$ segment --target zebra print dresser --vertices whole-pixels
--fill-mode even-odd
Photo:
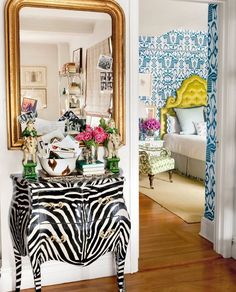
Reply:
[[[28,255],[31,262],[35,284],[35,289],[37,292],[41,291],[41,264],[50,260],[55,260],[77,265],[84,266],[89,265],[101,256],[108,252],[114,252],[117,271],[117,275],[118,291],[125,292],[124,277],[124,267],[126,254],[130,233],[130,221],[126,206],[123,197],[123,190],[124,178],[117,176],[104,177],[100,178],[51,181],[39,180],[36,182],[30,182],[20,176],[12,175],[14,191],[10,211],[10,227],[13,241],[16,269],[16,291],[20,291],[22,266],[21,257]]]

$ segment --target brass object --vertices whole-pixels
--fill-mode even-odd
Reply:
[[[122,144],[125,144],[125,118],[124,73],[125,64],[124,63],[124,58],[125,46],[124,48],[125,25],[124,12],[117,2],[113,0],[72,0],[68,1],[56,0],[7,0],[5,7],[5,40],[6,62],[7,113],[8,141],[8,149],[19,149],[23,143],[20,126],[17,119],[20,114],[21,107],[20,88],[20,64],[19,23],[19,13],[21,9],[25,7],[46,8],[64,9],[85,11],[107,13],[111,16],[112,22],[113,65],[113,111],[112,115],[119,130],[121,136]]]
[[[62,208],[64,207],[64,203],[62,202],[57,203],[59,204],[49,203],[44,204],[44,207],[47,208],[55,210],[57,208],[63,209]]]
[[[114,200],[114,199],[109,196],[108,196],[104,198],[99,198],[98,200],[99,204],[104,205],[105,205],[110,202]]]
[[[53,242],[61,243],[65,243],[66,241],[67,240],[65,235],[62,235],[60,239],[59,239],[54,235],[51,236],[47,238],[47,239]]]
[[[103,238],[101,239],[106,239],[112,235],[114,234],[115,230],[113,229],[109,229],[111,230],[107,230],[106,232],[103,231],[99,233],[99,237]]]

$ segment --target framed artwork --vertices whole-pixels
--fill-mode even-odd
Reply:
[[[76,71],[77,73],[81,72],[82,68],[82,48],[79,48],[73,51],[73,61],[76,65]]]
[[[21,87],[46,87],[47,85],[47,68],[43,66],[21,66]]]
[[[100,55],[98,61],[97,68],[103,71],[112,71],[112,66],[113,58],[110,56],[104,55]]]
[[[152,118],[156,118],[156,106],[151,105],[149,106],[144,107],[146,108],[146,116],[148,119]]]
[[[37,104],[37,100],[31,98],[23,97],[21,107],[21,112],[24,113],[30,112],[35,113],[36,111]]]
[[[139,73],[139,96],[152,96],[152,75],[148,73]]]
[[[113,73],[111,72],[100,72],[100,90],[103,91],[112,91],[113,89]]]
[[[29,88],[22,88],[21,91],[21,98],[23,103],[24,98],[33,99],[37,101],[37,109],[40,110],[47,108],[47,92],[45,88],[41,89],[42,88],[27,89]]]

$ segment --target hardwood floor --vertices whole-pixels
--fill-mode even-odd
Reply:
[[[198,234],[200,228],[200,224],[188,224],[163,208],[147,197],[141,194],[140,197],[140,272],[126,275],[126,280],[127,292],[205,292],[215,292],[236,291],[236,261],[229,259],[224,259],[215,253],[212,249],[212,244],[202,238]],[[75,291],[92,292],[112,292],[116,291],[116,277],[109,277],[100,279],[90,280],[54,286],[43,287],[43,292],[71,292]],[[23,292],[33,292],[33,289],[28,289]]]

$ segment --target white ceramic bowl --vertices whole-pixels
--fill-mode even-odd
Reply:
[[[76,158],[55,159],[44,158],[40,156],[39,155],[39,160],[42,167],[44,171],[48,174],[52,176],[64,176],[68,175],[75,170],[76,166]]]

